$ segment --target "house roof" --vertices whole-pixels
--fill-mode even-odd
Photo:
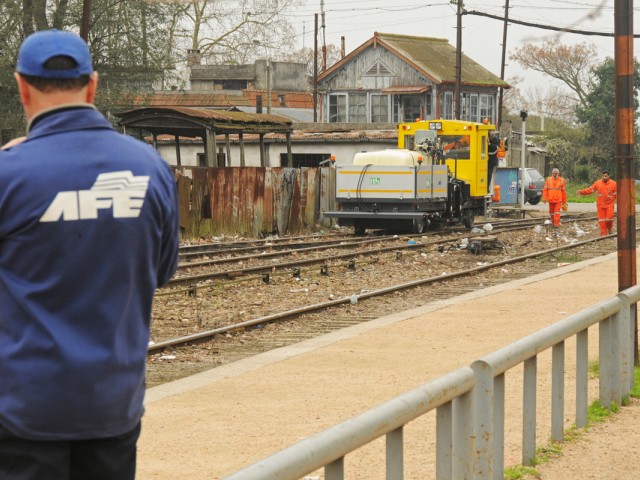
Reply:
[[[447,39],[381,33],[375,32],[373,37],[318,76],[319,81],[331,76],[350,61],[368,48],[377,48],[382,47],[400,58],[436,84],[455,83],[455,70],[456,48],[448,43]],[[510,85],[470,58],[462,53],[462,84],[469,85],[500,87],[510,88]]]
[[[145,129],[156,135],[165,134],[184,136],[197,136],[204,137],[208,129],[218,134],[237,133],[255,133],[288,132],[292,130],[291,121],[281,116],[212,109],[179,107],[147,107],[127,111],[116,114],[121,119],[119,124],[126,127]]]
[[[195,93],[191,92],[169,93],[157,93],[137,95],[133,99],[133,106],[155,106],[160,107],[164,106],[191,107],[256,107],[256,97],[261,94],[264,108],[266,104],[266,98],[267,92],[259,90],[244,90],[237,93],[226,92],[220,93]],[[313,98],[311,93],[295,92],[285,92],[271,91],[272,106],[279,106],[293,109],[298,108],[313,109]]]
[[[165,106],[188,107],[220,107],[249,106],[256,103],[254,99],[248,98],[241,94],[221,93],[200,93],[183,92],[179,93],[157,93],[138,95],[133,98],[133,105],[140,106],[156,106],[160,107]]]
[[[397,129],[390,130],[353,130],[341,132],[316,132],[300,130],[296,130],[292,131],[290,137],[292,143],[367,143],[379,143],[396,145],[398,134]],[[277,143],[286,142],[286,136],[282,133],[271,133],[263,135],[266,142]],[[180,137],[180,144],[203,144],[202,138],[198,137]],[[157,143],[170,144],[175,143],[175,137],[172,135],[163,134],[157,136]],[[259,142],[259,135],[255,134],[245,134],[242,139],[246,143],[250,143]],[[233,134],[228,136],[231,143],[239,142],[238,136]],[[151,143],[152,138],[146,136],[145,141]],[[223,141],[224,137],[218,137],[218,141]]]

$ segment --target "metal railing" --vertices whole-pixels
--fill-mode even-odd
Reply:
[[[640,286],[634,286],[605,301],[598,303],[475,361],[470,366],[453,371],[348,420],[293,445],[229,476],[225,480],[295,480],[324,466],[324,480],[342,480],[344,476],[344,456],[382,436],[386,436],[386,479],[401,480],[404,474],[403,429],[406,424],[436,408],[436,479],[468,478],[502,480],[504,472],[505,371],[523,364],[522,433],[522,464],[529,465],[534,460],[536,444],[537,357],[545,350],[551,349],[551,440],[562,441],[564,432],[564,395],[565,342],[574,336],[576,340],[576,386],[575,403],[576,427],[583,428],[587,423],[588,397],[588,328],[599,323],[599,400],[604,407],[622,403],[633,387],[633,350],[636,304],[640,299]]]

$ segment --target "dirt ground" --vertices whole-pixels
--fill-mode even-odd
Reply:
[[[184,380],[150,389],[139,448],[139,479],[218,479],[296,442],[399,395],[557,321],[585,307],[614,295],[617,289],[616,259],[612,257],[606,262],[587,267],[566,266],[533,282],[528,279],[489,289],[387,317],[218,368]],[[564,445],[564,456],[538,467],[542,479],[622,479],[638,477],[640,457],[632,453],[639,440],[637,431],[640,409],[636,403],[605,424],[595,427],[578,442]],[[405,479],[418,480],[434,477],[434,415],[428,414],[405,427]],[[520,460],[521,438],[522,370],[516,368],[506,374],[505,465],[517,465]],[[384,479],[384,442],[379,440],[346,457],[346,479]],[[550,352],[542,352],[538,359],[538,445],[544,444],[550,433]],[[574,422],[575,342],[567,342],[565,366],[565,429]],[[597,331],[589,331],[589,351],[592,359],[597,351]],[[589,402],[597,398],[597,380],[590,381]],[[307,478],[322,478],[322,472],[317,472]],[[574,273],[558,274],[574,268]]]

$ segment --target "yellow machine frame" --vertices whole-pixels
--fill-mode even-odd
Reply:
[[[487,181],[488,177],[488,136],[490,131],[495,130],[495,126],[491,124],[479,123],[457,120],[425,120],[415,122],[401,123],[398,127],[398,148],[414,150],[415,146],[414,140],[416,131],[423,130],[432,130],[436,132],[439,140],[450,142],[455,138],[459,138],[468,143],[468,153],[462,158],[445,158],[445,162],[452,174],[469,185],[471,197],[482,197],[487,195],[488,189]],[[440,148],[447,146],[441,142]]]

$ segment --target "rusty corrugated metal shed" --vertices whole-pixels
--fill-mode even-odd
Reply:
[[[331,76],[356,56],[368,48],[384,48],[400,58],[437,84],[455,83],[455,59],[456,49],[445,39],[381,33],[375,32],[373,37],[317,77],[319,81]],[[466,85],[472,85],[511,88],[509,84],[505,82],[470,58],[462,54],[462,82]]]

